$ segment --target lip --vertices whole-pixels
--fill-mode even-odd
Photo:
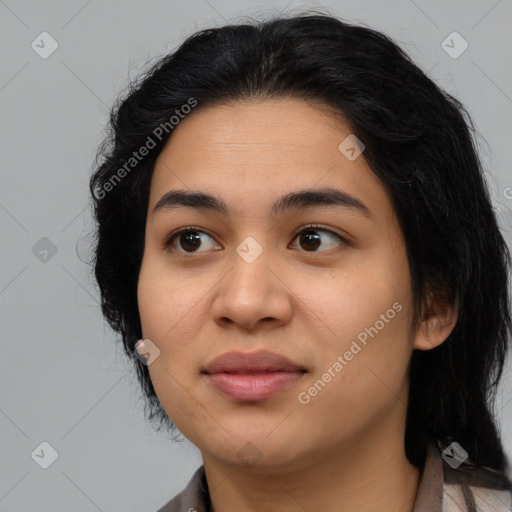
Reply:
[[[296,384],[308,370],[294,363],[284,356],[271,352],[263,350],[251,353],[233,352],[225,353],[211,361],[202,372],[207,377],[210,384],[218,391],[224,395],[236,401],[258,401],[266,399]]]

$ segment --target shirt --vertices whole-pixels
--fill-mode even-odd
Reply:
[[[422,471],[417,494],[414,505],[413,512],[512,512],[512,492],[506,477],[502,474],[489,468],[475,466],[469,463],[462,463],[457,468],[455,463],[449,464],[442,455],[439,443],[432,441],[428,444],[424,467]],[[194,474],[184,490],[163,506],[156,512],[208,512],[210,508],[210,500],[205,473],[203,464]]]

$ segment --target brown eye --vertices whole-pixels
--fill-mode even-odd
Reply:
[[[305,244],[301,246],[304,247],[308,250],[316,250],[321,245],[321,241],[319,235],[314,231],[304,231],[300,236],[299,240],[300,244]]]
[[[165,247],[177,252],[190,253],[201,252],[203,251],[197,251],[205,245],[202,239],[208,239],[214,242],[213,238],[203,231],[201,230],[189,227],[181,230],[171,235],[165,244]],[[221,248],[214,243],[214,248]],[[178,245],[180,249],[177,248]]]
[[[321,246],[323,250],[328,250],[339,245],[340,242],[345,242],[345,239],[339,235],[329,230],[319,228],[316,226],[310,226],[299,231],[296,236],[301,247],[307,252],[323,252],[318,250]],[[318,234],[320,233],[324,233],[328,235],[323,237]]]

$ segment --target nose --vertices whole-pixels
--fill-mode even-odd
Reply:
[[[293,294],[286,278],[275,263],[263,252],[254,261],[246,260],[238,254],[234,255],[232,268],[220,282],[215,291],[211,309],[213,320],[220,326],[224,328],[231,326],[232,328],[241,327],[245,330],[252,331],[260,328],[267,329],[273,328],[287,324],[291,320],[293,312]]]

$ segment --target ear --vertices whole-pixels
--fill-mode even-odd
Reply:
[[[417,327],[414,342],[414,349],[421,350],[430,350],[440,345],[446,340],[453,330],[456,324],[458,317],[458,305],[450,304],[445,298],[434,294],[431,290],[427,294],[427,303],[426,312],[422,320]]]

